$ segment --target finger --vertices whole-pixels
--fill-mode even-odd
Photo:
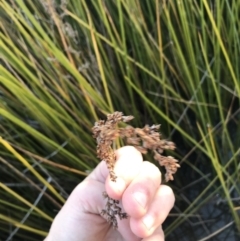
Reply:
[[[130,221],[130,225],[133,232],[133,233],[139,237],[145,238],[148,237],[153,234],[156,229],[162,224],[168,215],[174,204],[175,198],[173,192],[171,188],[165,185],[161,185],[158,190],[147,212],[143,217],[139,219],[131,218]]]
[[[141,153],[138,150],[131,146],[126,146],[116,151],[116,161],[114,169],[117,178],[116,182],[111,181],[109,174],[108,176],[105,184],[106,190],[108,194],[111,198],[116,199],[118,200],[122,198],[123,193],[127,187],[132,181],[139,172],[141,165],[143,161]]]
[[[164,233],[162,229],[162,226],[159,226],[155,231],[153,234],[146,238],[142,239],[142,241],[162,241],[166,240],[164,238]]]
[[[86,180],[94,180],[101,183],[105,184],[106,179],[109,174],[109,172],[106,164],[105,161],[101,161],[97,166],[85,179]]]
[[[122,201],[124,209],[128,214],[130,216],[134,218],[139,218],[146,214],[147,211],[160,185],[161,179],[161,174],[158,168],[150,162],[144,161],[141,165],[138,175],[134,178],[128,187],[123,194]]]
[[[120,220],[119,219],[118,217],[118,230],[121,235],[123,238],[123,240],[140,241],[143,239],[141,238],[136,236],[132,231],[130,227],[130,220],[129,218]]]

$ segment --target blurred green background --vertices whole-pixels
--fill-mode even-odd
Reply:
[[[174,190],[176,197],[176,204],[164,225],[166,240],[240,240],[240,173],[240,134],[240,2],[236,0],[224,0],[220,1],[208,0],[114,0],[0,0],[0,147],[0,240],[42,240],[46,235],[53,219],[74,187],[96,166],[99,161],[96,156],[96,144],[90,131],[95,121],[114,111],[121,111],[126,115],[136,116],[131,125],[141,127],[147,124],[160,123],[163,137],[175,142],[178,148],[173,155],[180,160],[181,167],[175,176],[175,180],[169,184]]]

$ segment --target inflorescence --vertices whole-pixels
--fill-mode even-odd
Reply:
[[[173,180],[173,174],[175,174],[177,170],[180,166],[177,160],[171,156],[163,156],[162,154],[164,150],[174,150],[176,145],[172,142],[160,138],[160,134],[158,131],[161,125],[151,125],[153,126],[146,125],[142,128],[135,128],[128,124],[126,127],[118,127],[123,122],[128,122],[134,118],[133,116],[124,116],[122,112],[115,112],[112,114],[107,115],[107,120],[100,120],[96,122],[93,128],[93,135],[97,142],[97,155],[100,159],[105,161],[110,175],[110,179],[115,182],[117,178],[114,171],[114,167],[116,160],[116,156],[113,147],[113,142],[118,138],[123,139],[127,145],[132,145],[139,151],[143,154],[147,154],[148,150],[152,150],[154,154],[154,159],[159,162],[160,166],[164,166],[166,170],[165,177],[165,181]],[[107,201],[106,207],[101,213],[114,228],[118,228],[116,216],[119,216],[120,219],[127,218],[127,214],[122,212],[121,208],[118,205],[119,201],[112,199],[104,192],[103,194]]]

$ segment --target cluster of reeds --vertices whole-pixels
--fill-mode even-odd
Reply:
[[[209,238],[222,240],[221,236],[240,231],[239,201],[240,192],[239,188],[240,118],[240,69],[239,0],[166,1],[56,0],[0,0],[0,126],[1,130],[0,161],[0,240],[34,240],[40,240],[46,236],[55,213],[62,205],[74,186],[85,177],[87,171],[92,170],[99,162],[94,150],[96,146],[95,141],[90,135],[93,122],[97,120],[99,115],[121,110],[125,113],[131,112],[135,117],[134,122],[138,126],[142,123],[161,123],[162,133],[175,142],[178,147],[176,155],[181,162],[181,170],[172,183],[177,202],[173,216],[169,216],[164,225],[165,237],[169,240],[196,240]],[[123,138],[126,144],[132,144],[140,149],[144,148],[140,132],[153,131],[146,126],[146,130],[135,130],[133,136]],[[155,158],[161,160],[160,164],[169,163],[169,159],[156,149]],[[215,206],[208,200],[217,200],[221,207]],[[134,135],[141,140],[135,144]],[[33,211],[37,205],[41,212]],[[234,220],[230,227],[227,220]],[[174,171],[174,165],[167,168]]]

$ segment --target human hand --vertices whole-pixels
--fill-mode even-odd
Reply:
[[[116,155],[117,159],[114,170],[117,176],[116,182],[110,181],[109,172],[105,163],[103,160],[84,181],[79,184],[73,191],[63,207],[53,221],[49,234],[45,241],[91,241],[95,240],[102,241],[164,241],[164,234],[161,226],[172,208],[175,200],[174,195],[171,188],[161,184],[161,174],[158,168],[150,162],[143,161],[141,153],[137,151],[134,147],[126,146],[116,151]],[[100,213],[105,206],[106,200],[104,200],[102,194],[105,190],[112,199],[121,200],[122,208],[128,215],[128,219],[118,220],[118,230],[113,229],[100,214]]]

